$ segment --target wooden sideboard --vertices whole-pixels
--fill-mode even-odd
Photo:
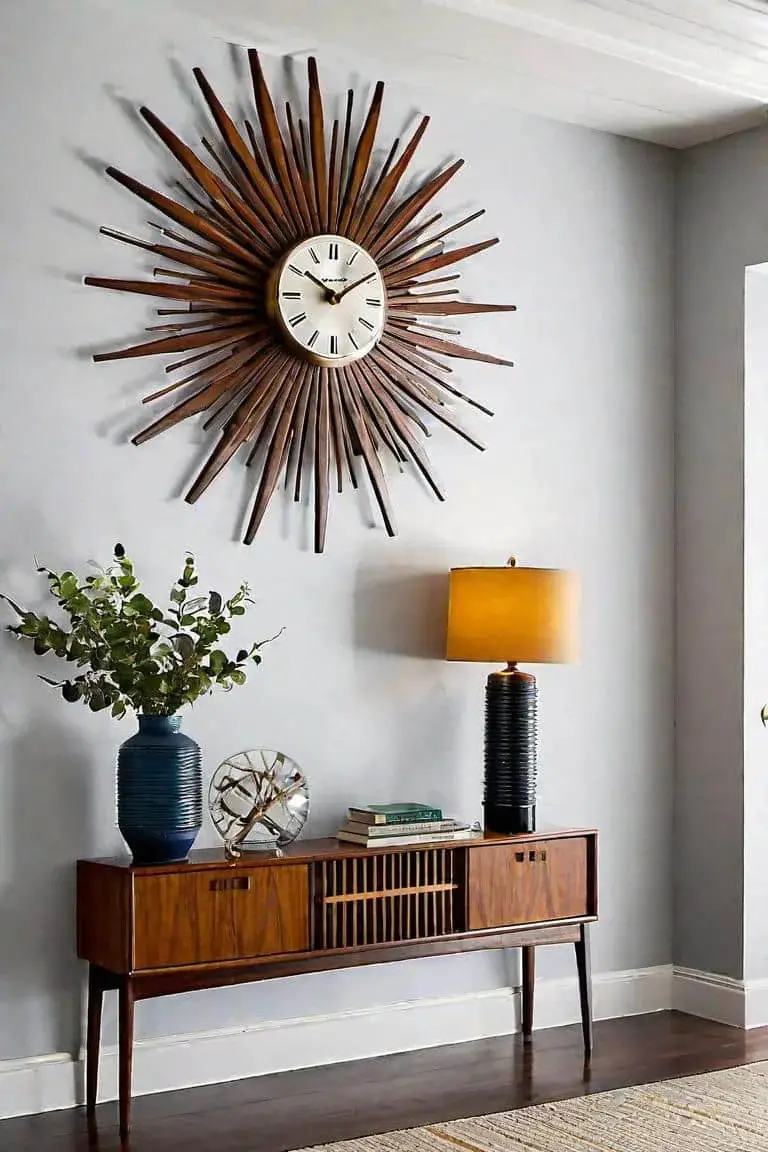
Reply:
[[[519,947],[523,949],[522,1030],[526,1039],[532,1032],[535,946],[556,943],[575,944],[586,1057],[592,1050],[589,924],[597,918],[597,833],[591,829],[567,829],[512,836],[489,834],[474,841],[366,849],[332,839],[297,841],[278,858],[273,852],[247,854],[233,863],[220,851],[194,851],[183,864],[136,867],[124,859],[79,860],[77,864],[77,954],[89,963],[86,1083],[87,1110],[92,1114],[96,1103],[103,991],[116,988],[119,995],[119,1099],[121,1139],[127,1141],[130,1121],[134,1004],[138,999],[288,975],[480,949]]]

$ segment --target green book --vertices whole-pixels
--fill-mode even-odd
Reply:
[[[367,824],[407,824],[417,822],[439,820],[443,818],[442,809],[429,805],[414,803],[401,803],[397,804],[375,804],[348,808],[348,820],[358,823]]]

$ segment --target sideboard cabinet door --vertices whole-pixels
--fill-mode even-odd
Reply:
[[[134,970],[198,964],[303,951],[309,948],[308,869],[302,865],[262,866],[250,869],[194,870],[134,876]]]
[[[470,850],[468,916],[470,930],[477,930],[581,917],[588,915],[588,843],[586,837],[572,837],[558,840],[529,841],[522,844],[503,843],[479,846]]]

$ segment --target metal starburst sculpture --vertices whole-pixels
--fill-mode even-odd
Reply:
[[[441,422],[478,448],[484,447],[455,417],[452,404],[459,399],[491,416],[493,412],[461,392],[451,381],[447,357],[511,366],[511,361],[476,351],[452,340],[459,332],[433,324],[433,318],[515,309],[513,305],[471,303],[456,299],[458,274],[443,271],[497,243],[498,238],[446,249],[446,237],[482,215],[483,209],[430,235],[442,213],[423,218],[422,212],[464,163],[458,160],[423,181],[409,195],[397,194],[430,119],[425,115],[403,149],[396,139],[381,167],[372,160],[385,85],[376,86],[359,136],[352,129],[353,93],[348,91],[344,122],[333,120],[328,144],[316,61],[308,60],[309,123],[285,106],[285,128],[281,128],[256,50],[248,50],[260,135],[248,119],[241,133],[199,68],[193,71],[220,137],[214,143],[204,137],[205,162],[145,106],[141,115],[187,173],[182,200],[175,200],[110,166],[108,174],[180,229],[158,224],[163,242],[145,241],[105,227],[101,232],[179,267],[155,267],[152,281],[85,277],[85,284],[171,300],[180,306],[156,310],[168,320],[148,330],[165,333],[151,341],[94,356],[96,361],[169,354],[178,356],[164,371],[182,374],[144,400],[145,404],[177,392],[178,402],[132,439],[138,445],[192,416],[207,413],[205,427],[219,427],[219,439],[185,499],[193,504],[241,447],[249,446],[248,465],[257,465],[260,477],[243,540],[252,542],[281,476],[298,502],[311,465],[314,493],[315,551],[324,550],[332,469],[340,493],[346,476],[355,488],[366,473],[388,534],[394,535],[394,520],[381,459],[385,449],[400,466],[413,465],[441,501],[443,494],[431,471],[420,437],[430,433],[424,417]],[[366,282],[382,289],[356,306],[349,292]],[[353,262],[360,255],[368,274],[355,280]],[[296,251],[315,263],[302,268]]]

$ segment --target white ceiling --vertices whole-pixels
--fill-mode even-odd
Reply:
[[[579,124],[676,147],[684,147],[765,122],[768,103],[768,0],[132,0],[131,9],[159,22],[203,24],[209,32],[245,43],[257,43],[283,53],[345,53],[359,60],[361,70],[387,78],[452,89],[485,100]]]

